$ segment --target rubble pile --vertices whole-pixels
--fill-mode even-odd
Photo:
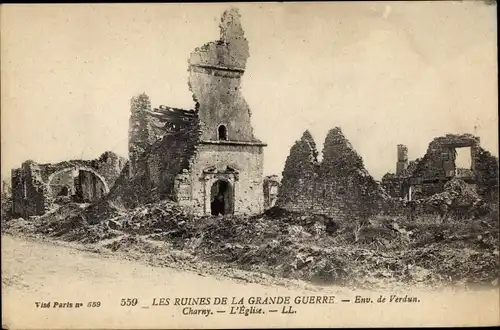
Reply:
[[[432,195],[428,198],[412,201],[412,206],[415,210],[415,214],[438,214],[443,222],[450,217],[457,219],[465,219],[476,218],[488,214],[491,210],[487,203],[481,199],[477,192],[465,182],[458,178],[453,178],[445,184],[443,192]]]
[[[279,277],[308,280],[313,282],[355,286],[371,286],[375,284],[389,281],[411,283],[424,282],[429,285],[433,285],[461,280],[470,282],[489,283],[498,276],[496,255],[498,251],[493,244],[498,239],[498,235],[491,234],[488,243],[451,235],[452,230],[445,232],[446,239],[419,246],[419,240],[426,238],[413,227],[413,233],[408,229],[401,228],[397,230],[374,226],[365,228],[360,232],[363,239],[355,243],[349,228],[339,230],[333,235],[315,234],[295,222],[277,220],[273,222],[263,217],[251,221],[234,218],[213,222],[199,231],[183,248],[206,260],[224,262],[246,270],[258,271]],[[426,253],[433,257],[432,262],[425,258]],[[470,252],[464,257],[464,249]],[[477,228],[481,231],[484,235],[484,228]]]
[[[133,227],[132,231],[159,242],[166,242],[182,253],[208,261],[221,262],[241,269],[261,272],[278,277],[307,280],[316,283],[371,287],[389,282],[435,285],[460,282],[489,283],[498,277],[498,249],[494,246],[498,239],[498,233],[486,223],[438,224],[396,223],[373,222],[360,229],[360,239],[356,242],[353,234],[354,224],[338,224],[326,216],[308,215],[274,207],[262,215],[249,218],[240,216],[212,217],[195,218],[187,215],[173,203],[166,202],[134,210],[129,216],[114,220],[124,232]],[[128,245],[127,241],[113,243],[113,249],[121,249],[121,244]],[[156,251],[149,242],[143,249]]]
[[[177,238],[175,237],[185,238],[192,234],[192,227],[195,222],[196,217],[192,216],[176,203],[168,200],[164,200],[156,203],[153,203],[138,207],[124,214],[115,217],[107,221],[107,225],[111,228],[120,230],[124,232],[140,235],[155,233],[161,233],[166,237]]]
[[[2,223],[2,232],[7,233],[24,236],[33,236],[40,235],[44,237],[50,237],[65,241],[74,241],[86,244],[87,243],[91,244],[121,235],[123,233],[110,229],[105,223],[94,225],[89,224],[82,215],[88,204],[71,203],[60,206],[57,206],[41,216],[32,216],[26,219],[22,218],[12,219]]]
[[[54,237],[66,241],[77,241],[83,243],[95,243],[105,239],[116,237],[120,234],[112,231],[104,224],[92,225],[87,222],[82,215],[84,210],[87,205],[75,203],[71,203],[60,207],[40,217],[33,222],[36,224],[36,233],[44,234],[46,236]]]
[[[36,228],[34,223],[32,221],[26,220],[23,218],[15,218],[5,222],[2,218],[2,228],[1,226],[2,233],[14,234],[24,236],[30,236],[34,233]]]
[[[338,223],[327,216],[293,212],[275,207],[260,215],[251,217],[240,216],[196,217],[188,214],[174,202],[164,201],[145,205],[119,214],[92,226],[82,216],[82,204],[68,204],[45,215],[31,220],[16,219],[9,222],[11,232],[32,232],[66,241],[75,241],[87,244],[100,243],[107,250],[135,255],[156,265],[165,265],[172,261],[187,263],[195,259],[284,278],[307,280],[315,283],[345,285],[356,287],[374,287],[392,283],[433,286],[456,283],[472,284],[476,283],[489,284],[498,277],[498,222],[487,221],[482,218],[473,222],[456,220],[440,223],[433,220],[426,223],[401,219],[373,218],[362,226],[355,222],[347,223]],[[460,183],[450,184],[450,190],[460,188]]]

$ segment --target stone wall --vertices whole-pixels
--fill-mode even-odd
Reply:
[[[26,217],[36,215],[40,215],[49,210],[58,196],[66,189],[68,195],[82,193],[83,191],[76,191],[74,184],[74,178],[73,174],[76,170],[79,173],[84,172],[81,183],[86,190],[86,199],[94,199],[100,197],[112,187],[126,163],[126,159],[108,151],[104,153],[98,158],[94,160],[73,160],[56,163],[39,164],[31,160],[24,162],[20,168],[12,170],[12,183],[13,205],[12,210],[14,215]],[[97,189],[100,190],[91,192],[87,189]],[[101,180],[100,184],[95,180]]]
[[[479,147],[476,153],[475,168],[475,172],[477,192],[481,198],[488,202],[498,204],[499,192],[499,162],[498,157],[493,156],[490,152],[483,149],[484,148]]]
[[[436,138],[429,144],[426,154],[418,164],[412,174],[413,177],[418,177],[424,180],[437,178],[441,179],[454,177],[456,172],[456,164],[455,166],[456,154],[455,149],[463,147],[471,147],[471,166],[473,170],[476,162],[476,155],[480,142],[479,138],[469,134],[453,135],[455,134],[449,134],[445,136]]]
[[[92,202],[101,198],[106,194],[106,188],[103,182],[100,181],[93,173],[86,171],[79,171],[78,176],[78,180],[80,184],[76,186],[76,200],[79,202],[83,202],[87,203]]]
[[[391,197],[398,198],[404,198],[405,196],[404,186],[405,184],[405,178],[396,175],[392,173],[387,173],[382,177],[381,184],[384,189]]]
[[[231,186],[233,195],[232,199],[234,206],[234,214],[254,214],[262,212],[264,208],[263,185],[263,153],[262,146],[231,143],[212,144],[202,143],[197,147],[197,152],[192,161],[193,165],[190,170],[189,181],[185,182],[184,191],[190,194],[189,198],[184,198],[182,205],[190,207],[195,214],[210,214],[210,189],[217,180],[226,180]]]
[[[39,164],[38,164],[33,161],[29,160],[24,162],[20,168],[12,170],[12,190],[13,196],[12,211],[13,215],[26,217],[29,216],[43,214],[50,208],[51,201],[48,197],[48,188],[43,179],[42,171]]]
[[[313,140],[308,130],[292,147],[284,168],[281,188],[278,194],[277,206],[293,211],[306,212],[324,214],[337,219],[364,219],[375,213],[379,212],[383,205],[386,194],[380,186],[369,174],[364,167],[362,159],[355,151],[342,133],[341,129],[337,127],[329,131],[325,140],[323,152],[323,159],[320,164],[317,160],[317,151]]]
[[[314,209],[316,200],[315,195],[319,164],[317,158],[317,152],[315,143],[309,131],[305,131],[302,137],[291,147],[289,156],[287,157],[282,175],[281,187],[278,193],[277,206],[293,211],[308,211]]]
[[[115,153],[110,151],[106,151],[97,159],[90,161],[90,167],[95,169],[98,173],[104,177],[106,183],[111,190],[112,185],[113,186],[120,175],[122,170],[125,166],[127,162],[127,159],[118,155]]]
[[[457,177],[469,184],[475,186],[477,181],[479,190],[489,190],[485,194],[491,196],[498,186],[495,182],[498,177],[498,159],[480,147],[480,139],[470,134],[448,134],[441,137],[437,137],[430,142],[426,153],[423,157],[410,162],[407,168],[403,169],[407,151],[403,145],[398,145],[398,160],[396,168],[396,174],[387,173],[382,179],[382,185],[392,197],[409,198],[411,186],[411,199],[427,198],[435,194],[443,192],[444,186],[450,179]],[[456,163],[456,148],[470,147],[471,159],[471,169],[459,168]]]
[[[189,171],[191,166],[192,158],[194,157],[199,139],[199,129],[198,120],[192,122],[192,125],[184,131],[170,134],[164,136],[160,143],[153,146],[150,151],[144,156],[147,163],[146,174],[152,181],[154,187],[158,187],[159,199],[168,198],[175,199],[175,183],[177,175],[185,170]]]
[[[129,165],[130,177],[134,174],[136,167],[136,163],[138,159],[150,145],[156,141],[159,137],[156,136],[153,126],[154,126],[153,119],[149,114],[152,110],[151,106],[151,102],[148,96],[144,93],[131,98],[130,105],[129,132],[128,146],[129,152]]]
[[[127,172],[123,171],[108,195],[96,205],[92,206],[87,213],[95,218],[101,213],[106,213],[111,204],[127,208],[133,208],[144,204],[158,201],[162,199],[176,199],[176,193],[175,188],[177,175],[190,170],[191,160],[195,155],[196,147],[199,142],[199,121],[197,115],[197,111],[193,110],[189,121],[186,121],[185,125],[176,129],[163,128],[161,137],[146,148],[143,153],[136,158],[135,167],[133,171],[127,165]]]

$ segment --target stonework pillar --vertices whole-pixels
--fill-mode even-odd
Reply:
[[[397,147],[397,160],[396,171],[396,175],[401,175],[402,172],[407,169],[408,165],[408,147],[402,144],[398,144]]]
[[[210,214],[211,205],[210,196],[211,190],[210,181],[211,181],[209,176],[204,176],[203,181],[204,179],[204,192],[203,196],[204,200],[204,207],[203,214],[207,215]]]

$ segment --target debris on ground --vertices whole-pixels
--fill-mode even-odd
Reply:
[[[125,251],[129,253],[142,254],[154,264],[165,264],[165,260],[186,263],[194,259],[226,265],[244,270],[258,272],[279,278],[306,280],[318,284],[332,284],[359,287],[371,287],[382,286],[390,282],[436,286],[457,283],[476,284],[493,283],[498,277],[498,221],[488,217],[472,220],[449,219],[445,222],[439,221],[437,217],[424,217],[410,221],[406,218],[374,217],[362,225],[357,222],[338,221],[322,215],[296,213],[273,207],[262,215],[253,217],[239,216],[200,217],[190,215],[173,201],[162,201],[141,206],[131,210],[114,213],[108,219],[97,224],[89,224],[83,215],[82,205],[74,203],[62,206],[44,215],[30,220],[14,219],[9,221],[6,231],[22,233],[35,233],[61,240],[89,244],[107,242],[103,247],[112,251]]]

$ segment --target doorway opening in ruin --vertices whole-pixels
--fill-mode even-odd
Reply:
[[[227,127],[224,125],[220,125],[218,128],[218,139],[221,140],[226,140],[228,139],[227,134]]]
[[[216,216],[220,215],[233,214],[233,206],[232,189],[231,185],[228,181],[224,180],[218,180],[212,185],[211,190],[211,214]]]
[[[69,188],[67,186],[63,186],[60,190],[58,194],[56,195],[59,196],[69,196],[70,194]]]
[[[103,181],[96,175],[92,172],[84,170],[79,170],[78,175],[75,179],[75,193],[75,200],[79,202],[90,203],[95,201],[99,199],[105,195],[106,191]]]
[[[471,147],[462,147],[460,148],[455,148],[455,160],[456,176],[461,177],[466,177],[471,175],[470,173],[472,169],[472,158],[471,151],[472,153]]]

